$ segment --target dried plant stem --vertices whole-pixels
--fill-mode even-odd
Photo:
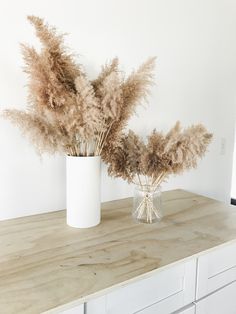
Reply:
[[[102,132],[102,135],[98,144],[98,149],[97,154],[100,155],[101,155],[103,149],[106,142],[106,140],[110,132],[111,128],[113,124],[113,121],[109,126],[105,132]]]
[[[139,220],[143,218],[141,217],[144,216],[143,220],[146,220],[146,223],[152,223],[154,218],[153,217],[153,212],[155,217],[159,220],[161,219],[161,217],[158,213],[158,211],[155,207],[154,202],[153,204],[152,194],[150,193],[146,193],[139,205],[135,211],[134,215],[137,215],[137,219]],[[144,214],[145,212],[145,216]]]
[[[163,180],[166,175],[166,172],[162,172],[153,182],[152,180],[152,186],[154,186],[158,187]]]
[[[142,187],[142,184],[141,179],[139,174],[137,174],[138,180],[141,187]]]
[[[76,156],[76,151],[75,147],[71,146],[70,149],[71,156]]]
[[[73,156],[73,151],[72,147],[69,147],[69,152],[70,156]]]
[[[99,155],[99,151],[101,150],[101,144],[106,133],[107,132],[103,131],[101,132],[100,132],[97,142],[96,148],[95,150],[95,154],[98,155]]]

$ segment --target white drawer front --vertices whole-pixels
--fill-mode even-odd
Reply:
[[[176,309],[181,307],[181,300],[178,295],[174,295],[176,296],[172,296],[171,299],[168,298],[146,308],[142,310],[135,313],[140,314],[159,314],[166,313],[171,314],[169,313],[178,314],[195,314],[195,305],[192,305],[186,308],[181,310],[175,311]]]
[[[223,288],[212,294],[197,302],[196,303],[196,314],[236,314],[236,282],[233,283]]]
[[[141,279],[136,282],[115,290],[105,296],[89,301],[86,305],[86,314],[133,314],[135,313],[146,314],[150,313],[167,314],[171,313],[194,301],[196,280],[196,260],[195,259],[179,264],[155,274],[146,279]],[[185,314],[192,314],[192,312],[188,313]]]
[[[199,299],[234,281],[236,280],[236,243],[234,243],[215,250],[203,256],[199,257],[198,262],[197,290],[197,299]]]
[[[59,312],[59,314],[84,314],[84,306],[83,304],[78,306],[77,306],[73,308]]]
[[[195,314],[195,305],[191,305],[193,306],[190,306],[187,308],[181,311],[175,313],[178,314]]]
[[[106,314],[132,314],[137,312],[144,313],[152,313],[148,309],[151,305],[155,306],[155,313],[158,309],[159,314],[169,313],[178,309],[194,301],[195,289],[196,260],[191,260],[162,271],[150,277],[128,285],[122,288],[119,288],[106,296]]]
[[[102,296],[95,299],[92,299],[88,302],[87,302],[85,306],[86,310],[86,314],[106,314],[106,295],[104,296]]]

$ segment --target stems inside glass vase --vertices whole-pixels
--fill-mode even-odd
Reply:
[[[161,190],[159,184],[158,186],[148,185],[142,185],[138,184],[135,189],[134,202],[133,212],[133,216],[137,221],[150,224],[161,220],[162,216],[161,207]]]

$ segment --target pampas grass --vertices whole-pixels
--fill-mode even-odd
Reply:
[[[197,163],[205,154],[208,146],[212,138],[212,134],[208,132],[204,126],[200,124],[191,126],[183,130],[178,121],[175,126],[166,134],[154,130],[147,138],[146,142],[132,131],[127,134],[123,134],[120,139],[120,144],[113,151],[108,161],[108,171],[111,176],[122,178],[130,183],[134,183],[142,185],[158,186],[168,177],[172,174],[180,174],[189,169],[197,167]]]
[[[81,65],[76,62],[76,58],[64,45],[64,35],[58,34],[55,28],[50,26],[40,18],[29,15],[28,19],[35,29],[36,35],[41,43],[41,51],[36,51],[32,46],[22,45],[22,52],[25,64],[24,70],[28,76],[28,106],[25,111],[13,110],[4,110],[4,116],[19,127],[29,138],[35,146],[39,153],[54,153],[58,152],[73,156],[89,156],[100,155],[106,161],[114,147],[120,144],[120,134],[126,126],[129,119],[134,113],[137,105],[148,95],[149,89],[153,82],[153,74],[155,58],[150,58],[137,70],[126,77],[119,70],[119,61],[117,57],[101,68],[101,72],[94,81],[89,80]]]
[[[107,159],[109,176],[120,177],[129,182],[137,185],[138,198],[134,200],[134,207],[133,216],[139,221],[147,223],[152,223],[161,219],[161,212],[159,198],[159,188],[162,182],[168,178],[171,174],[180,174],[187,170],[197,167],[197,163],[205,154],[208,146],[212,138],[212,134],[208,132],[204,126],[200,124],[191,126],[183,130],[179,122],[166,134],[155,130],[148,136],[146,142],[132,131],[127,134],[122,134],[119,143],[113,150]]]

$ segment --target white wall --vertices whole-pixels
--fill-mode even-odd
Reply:
[[[234,145],[233,162],[233,172],[232,179],[231,194],[231,198],[236,199],[236,127],[235,129],[235,140]]]
[[[101,64],[115,56],[119,57],[124,69],[128,71],[137,66],[149,56],[157,55],[156,84],[149,105],[139,110],[139,116],[132,119],[130,126],[143,134],[156,127],[166,130],[178,119],[186,125],[202,121],[214,134],[214,141],[207,156],[199,165],[198,169],[190,172],[181,177],[173,178],[163,188],[167,189],[181,187],[228,202],[230,197],[230,188],[232,172],[233,132],[236,107],[236,2],[232,0],[76,0],[24,0],[18,1],[9,0],[0,2],[0,36],[1,40],[0,59],[0,108],[14,107],[24,108],[26,104],[26,78],[21,69],[22,63],[18,42],[37,44],[32,28],[25,19],[27,14],[34,14],[43,17],[63,32],[70,33],[67,42],[80,56],[80,62],[84,64],[92,77],[97,73]],[[65,165],[63,157],[44,157],[42,161],[16,129],[7,122],[0,120],[0,219],[65,208]],[[119,180],[109,179],[103,170],[103,184],[102,199],[107,200],[132,195],[132,187]],[[221,140],[226,141],[225,151],[221,151]]]

